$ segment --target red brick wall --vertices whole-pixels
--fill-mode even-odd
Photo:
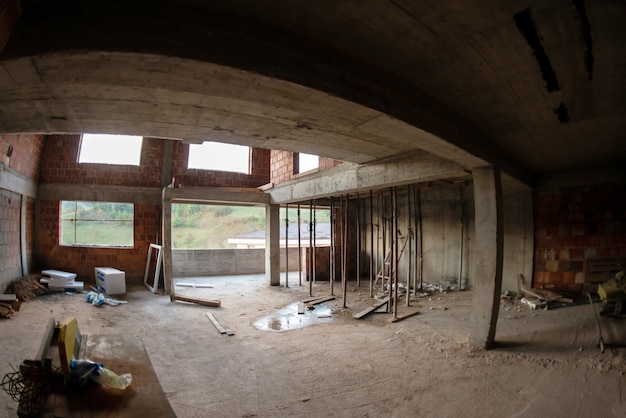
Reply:
[[[619,256],[626,256],[626,184],[616,184],[585,187],[538,193],[534,196],[535,248],[535,262],[533,282],[534,287],[552,286],[573,291],[581,291],[584,280],[584,261],[586,257]]]
[[[281,183],[292,178],[294,174],[294,164],[297,164],[297,161],[294,161],[294,153],[289,151],[272,150],[270,160],[271,167],[270,178],[270,182],[277,184]]]
[[[10,135],[0,136],[0,163],[4,164],[32,180],[37,181],[39,173],[39,167],[43,145],[43,139],[42,135],[26,134],[20,135]],[[12,156],[6,157],[10,147],[12,147]]]
[[[59,218],[60,205],[58,201],[41,201],[41,223],[40,246],[42,256],[40,261],[42,269],[55,269],[77,273],[79,279],[91,284],[95,283],[94,276],[94,267],[112,267],[125,271],[127,283],[139,283],[143,281],[148,245],[156,242],[160,227],[160,206],[135,204],[134,224],[135,230],[134,236],[135,244],[133,249],[59,246],[60,237]]]
[[[22,276],[20,248],[20,195],[0,189],[0,234],[2,239],[0,241],[0,285],[6,284],[12,280]]]
[[[174,153],[172,165],[172,175],[175,179],[175,184],[185,187],[230,187],[255,188],[268,183],[270,178],[270,151],[265,149],[252,148],[250,174],[237,173],[221,171],[213,171],[187,168],[189,149],[189,145],[181,142],[176,142],[174,146]]]
[[[272,150],[271,153],[270,163],[271,167],[270,178],[270,183],[278,184],[298,176],[299,171],[298,166],[298,153],[288,151]],[[320,170],[333,167],[342,163],[340,161],[324,157],[320,157],[319,162],[319,168]]]
[[[160,187],[160,181],[164,139],[144,138],[142,146],[140,166],[132,166],[124,165],[120,166],[104,164],[78,163],[78,153],[80,145],[80,135],[52,135],[46,137],[41,166],[41,183],[48,183],[116,185],[146,187]]]

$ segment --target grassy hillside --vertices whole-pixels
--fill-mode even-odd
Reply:
[[[265,229],[265,208],[259,207],[204,205],[174,204],[172,208],[172,226],[173,248],[229,248],[227,239],[237,236]],[[319,210],[316,217],[318,222],[328,222],[328,212]],[[290,223],[297,223],[297,209],[290,209],[288,214]],[[301,208],[301,220],[309,222],[309,211]],[[281,225],[284,224],[285,210],[281,208]]]

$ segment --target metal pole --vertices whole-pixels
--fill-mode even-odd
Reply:
[[[289,207],[287,203],[285,206],[285,287],[289,288],[289,281],[288,276],[289,272],[288,265],[288,235],[289,217],[288,213]]]
[[[407,271],[406,294],[406,306],[409,307],[410,305],[411,291],[411,272],[412,268],[411,261],[411,251],[412,247],[411,245],[412,235],[411,212],[411,187],[407,185],[407,228],[408,234],[406,239],[408,240],[407,247],[408,245],[407,260]]]
[[[418,188],[416,195],[417,199],[416,210],[418,214],[417,222],[418,234],[418,241],[417,245],[418,249],[418,260],[419,266],[418,275],[419,287],[420,291],[423,291],[423,248],[422,225],[422,219],[421,196],[421,192]]]
[[[393,244],[393,284],[393,318],[396,319],[397,317],[398,293],[398,267],[399,263],[398,248],[398,223],[397,200],[397,192],[396,187],[393,187],[392,192],[392,220],[394,241]]]
[[[361,230],[360,207],[360,201],[357,193],[356,202],[356,273],[357,287],[360,287],[360,267],[361,245]]]
[[[298,202],[297,206],[298,228],[298,258],[299,280],[299,286],[302,286],[302,257],[301,236],[301,218],[300,205]]]
[[[460,248],[459,267],[458,290],[462,290],[463,259],[464,245],[464,205],[463,201],[464,195],[463,185],[461,185],[460,190]]]
[[[316,261],[317,257],[316,250],[316,213],[317,210],[316,205],[316,200],[314,200],[313,207],[313,282],[316,282]]]
[[[369,279],[370,283],[369,284],[370,298],[374,297],[373,296],[373,288],[374,264],[374,234],[373,211],[373,192],[374,191],[370,190],[370,249],[369,272]]]
[[[347,246],[348,238],[347,240],[348,228],[348,213],[349,195],[346,195],[345,200],[345,206],[343,218],[344,219],[343,226],[343,235],[342,239],[343,243],[343,269],[342,273],[343,295],[343,308],[347,308],[346,302],[347,296]]]
[[[334,200],[332,196],[330,199],[330,227],[331,241],[329,263],[329,271],[330,291],[330,295],[334,295],[335,268],[335,240],[336,236],[335,231],[335,223],[336,217],[335,215]]]
[[[309,296],[312,297],[313,269],[312,259],[313,257],[313,244],[312,240],[313,234],[313,225],[312,221],[313,217],[313,202],[311,199],[309,207],[310,214],[309,215],[309,255],[308,264],[309,262],[308,270],[309,292]]]

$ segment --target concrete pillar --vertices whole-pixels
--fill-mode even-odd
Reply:
[[[469,344],[481,348],[490,348],[494,342],[499,307],[502,282],[503,254],[503,215],[502,188],[500,171],[496,168],[490,167],[484,167],[473,170],[473,182],[475,206],[475,238],[473,244],[471,278],[473,282],[473,299],[470,325]]]
[[[270,204],[266,206],[266,223],[265,230],[266,234],[265,251],[265,265],[266,277],[269,285],[274,286],[280,285],[280,205],[274,204]]]

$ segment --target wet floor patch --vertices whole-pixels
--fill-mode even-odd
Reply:
[[[315,305],[315,309],[311,310],[305,308],[303,314],[298,314],[298,306],[300,302],[295,302],[287,306],[278,310],[272,314],[265,317],[261,318],[254,322],[253,326],[259,330],[279,332],[300,329],[308,326],[332,323],[336,321],[331,309],[326,303]]]

